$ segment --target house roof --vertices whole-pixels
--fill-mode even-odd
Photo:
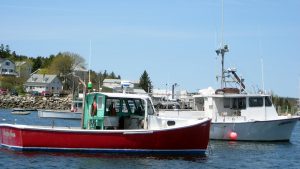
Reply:
[[[16,62],[16,64],[15,62],[16,66],[21,66],[27,63],[28,62],[22,61],[20,62]]]
[[[121,83],[121,79],[104,79],[104,81],[102,82],[107,83]]]
[[[28,83],[33,83],[46,84],[51,83],[57,76],[57,75],[41,74],[34,74],[25,82]]]
[[[13,63],[14,63],[14,62],[6,58],[1,58],[0,56],[0,63],[1,63],[7,60]]]
[[[78,65],[73,67],[74,71],[83,72],[88,72],[88,71],[84,66]]]

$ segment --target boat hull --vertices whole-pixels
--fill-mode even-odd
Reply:
[[[80,120],[82,116],[82,112],[75,112],[63,111],[59,111],[43,110],[39,110],[38,112],[38,116],[41,118],[53,118],[70,119],[75,119]]]
[[[12,111],[11,114],[18,115],[28,115],[32,113],[28,111],[27,111]]]
[[[287,118],[285,119],[272,120],[264,121],[240,122],[213,122],[211,127],[210,134],[210,139],[221,140],[226,140],[249,141],[289,141],[293,130],[299,118]],[[230,133],[234,132],[237,134],[237,138],[230,137]]]
[[[207,148],[209,138],[210,120],[206,120],[199,123],[183,127],[160,130],[88,130],[78,129],[56,128],[41,128],[30,126],[20,125],[0,124],[0,140],[2,146],[18,150],[32,150],[67,151],[85,151],[108,152],[127,152],[158,153],[163,153],[204,154]]]

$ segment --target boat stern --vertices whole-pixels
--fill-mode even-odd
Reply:
[[[22,138],[22,131],[21,129],[16,127],[12,127],[11,125],[7,124],[0,124],[0,142],[1,146],[10,147],[8,148],[13,148],[22,147],[23,143]]]

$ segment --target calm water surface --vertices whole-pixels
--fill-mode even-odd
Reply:
[[[94,154],[72,153],[35,152],[18,152],[0,148],[0,169],[4,169],[8,168],[12,169],[17,168],[43,168],[87,168],[91,169],[96,168],[116,168],[123,169],[128,168],[132,169],[137,168],[178,168],[182,169],[187,168],[191,169],[194,168],[296,168],[300,169],[300,125],[299,121],[294,131],[290,142],[263,143],[261,142],[238,142],[216,141],[210,141],[210,147],[206,156],[182,156],[150,155],[136,155],[114,154]],[[57,119],[55,120],[38,118],[37,112],[33,112],[29,115],[22,116],[10,114],[10,110],[4,109],[0,109],[0,122],[43,125],[52,125],[53,121],[56,126],[79,126],[80,121],[72,120],[65,120]]]

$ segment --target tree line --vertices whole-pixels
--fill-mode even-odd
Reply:
[[[11,51],[9,45],[0,44],[0,58],[6,58],[14,62],[19,61],[25,61],[30,64],[31,64],[32,68],[32,72],[40,74],[54,74],[58,76],[64,85],[64,89],[69,90],[74,89],[74,77],[68,75],[73,73],[76,68],[81,68],[86,69],[85,59],[78,54],[70,52],[60,52],[54,56],[53,54],[47,57],[42,56],[34,57],[30,57],[23,55],[16,54],[16,51]],[[98,72],[94,71],[95,70],[90,70],[90,79],[95,88],[98,86],[102,86],[104,79],[121,79],[121,76],[114,73],[113,71],[109,72],[106,70]],[[20,89],[27,79],[15,78],[9,77],[5,78],[1,77],[1,84],[7,84],[5,85],[8,89],[12,86],[20,86]],[[152,92],[152,87],[150,78],[148,74],[145,69],[140,78],[140,82],[139,87],[143,88],[147,93],[147,91]],[[87,75],[85,80],[87,83],[89,79]]]
[[[279,97],[278,95],[272,94],[272,101],[274,105],[278,112],[278,113],[282,114],[291,113],[289,114],[293,114],[298,111],[297,103],[297,99],[293,98],[287,98],[289,97],[283,98],[285,97]]]

